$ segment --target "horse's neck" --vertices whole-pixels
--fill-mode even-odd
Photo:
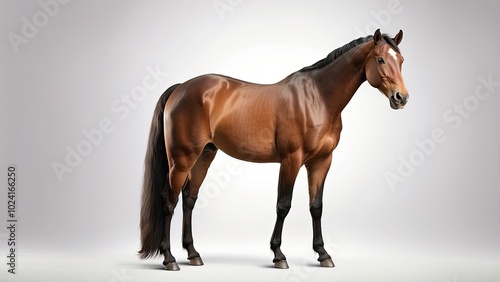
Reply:
[[[366,58],[371,49],[370,44],[365,43],[345,54],[323,68],[316,71],[315,75],[318,86],[330,113],[336,118],[346,106],[362,83],[366,80],[365,72],[364,70]]]

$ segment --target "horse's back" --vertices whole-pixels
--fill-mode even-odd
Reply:
[[[323,122],[328,114],[310,78],[303,76],[298,76],[275,84],[265,85],[251,83],[225,76],[210,74],[191,79],[178,87],[167,102],[166,109],[167,123],[172,123],[169,138],[174,138],[187,146],[202,148],[208,143],[212,143],[229,155],[239,159],[256,162],[280,162],[282,156],[295,151],[302,151],[306,155],[313,157],[318,154],[329,154],[337,145],[342,124]]]
[[[165,108],[166,124],[166,132],[170,132],[170,142],[173,143],[173,138],[182,139],[182,143],[190,143],[194,146],[204,146],[209,141],[228,154],[236,158],[260,162],[279,161],[275,146],[275,123],[277,108],[279,103],[278,99],[279,86],[273,85],[263,85],[251,83],[225,76],[209,74],[191,79],[180,85],[172,94]]]

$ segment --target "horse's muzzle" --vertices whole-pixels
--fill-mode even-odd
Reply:
[[[396,92],[389,98],[391,108],[396,109],[403,109],[406,104],[409,98],[409,94],[408,93],[404,93]]]

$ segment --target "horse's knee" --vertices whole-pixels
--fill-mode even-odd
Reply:
[[[322,214],[322,204],[320,203],[315,203],[310,206],[310,211],[312,218],[316,219],[321,218]]]
[[[286,217],[289,212],[291,208],[291,202],[289,201],[280,201],[277,205],[276,211],[278,216],[282,218]]]
[[[171,215],[173,214],[178,201],[177,200],[173,201],[169,201],[171,200],[167,201],[166,202],[164,206],[164,211],[167,215]]]
[[[194,208],[196,201],[198,197],[196,196],[192,196],[184,195],[183,198],[183,208],[186,209],[192,210]]]

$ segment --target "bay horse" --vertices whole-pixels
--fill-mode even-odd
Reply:
[[[333,267],[334,263],[324,247],[321,224],[323,191],[326,176],[332,160],[332,153],[338,144],[342,127],[341,112],[365,80],[388,98],[391,109],[403,109],[409,97],[401,72],[403,58],[398,47],[403,37],[402,30],[393,38],[377,30],[373,35],[357,39],[333,51],[325,58],[288,76],[275,84],[263,85],[251,83],[225,76],[212,74],[203,75],[170,87],[161,95],[154,111],[146,154],[140,223],[141,233],[141,249],[138,254],[144,259],[164,254],[163,266],[168,270],[180,270],[170,249],[170,232],[172,216],[181,192],[183,213],[182,244],[187,251],[190,265],[203,265],[203,261],[193,245],[191,219],[198,192],[218,149],[237,159],[254,162],[280,162],[276,211],[277,216],[270,243],[274,256],[273,263],[276,268],[289,268],[286,259],[280,248],[284,221],[291,207],[293,187],[300,168],[304,165],[307,170],[310,212],[313,226],[313,248],[322,267]]]

